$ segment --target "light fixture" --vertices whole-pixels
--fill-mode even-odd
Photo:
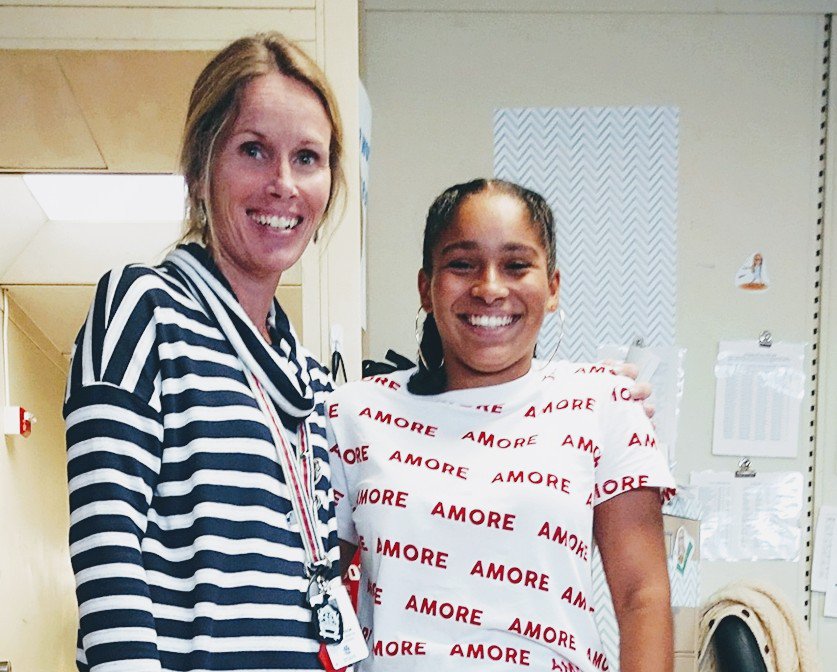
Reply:
[[[183,220],[185,205],[185,190],[183,178],[178,175],[79,174],[27,174],[22,178],[50,221],[61,222],[124,223],[179,222]]]

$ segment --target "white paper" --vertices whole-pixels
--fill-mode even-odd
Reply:
[[[832,557],[837,551],[833,543],[835,528],[835,522],[837,522],[837,507],[831,506],[822,506],[819,512],[813,541],[814,545],[814,552],[812,564],[811,585],[811,591],[826,592],[829,582],[829,568]]]
[[[804,344],[776,343],[769,347],[762,347],[755,339],[750,341],[724,341],[720,343],[715,369],[716,387],[712,454],[754,457],[797,457],[801,406],[804,390]]]
[[[333,666],[337,668],[346,667],[364,659],[370,654],[355,612],[348,594],[340,579],[336,578],[330,583],[329,594],[335,598],[343,621],[343,636],[341,642],[334,644],[327,644],[328,654]]]
[[[801,517],[803,505],[803,475],[799,472],[780,472],[758,473],[753,477],[738,478],[733,472],[700,471],[691,473],[691,485],[695,486],[702,511],[701,526],[701,558],[705,560],[738,561],[775,560],[798,561],[802,536]]]
[[[837,553],[832,553],[829,559],[827,585],[825,593],[824,612],[824,616],[833,618],[837,616]]]
[[[360,260],[361,268],[360,280],[361,284],[360,296],[361,300],[361,329],[367,329],[367,291],[366,287],[367,277],[368,206],[370,167],[372,116],[371,102],[363,82],[359,82],[358,90],[359,96],[359,131],[360,141],[359,172],[360,176],[361,240],[361,256]]]

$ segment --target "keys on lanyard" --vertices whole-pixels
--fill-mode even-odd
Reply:
[[[367,657],[369,653],[367,645],[347,591],[338,577],[330,581],[326,579],[327,572],[324,567],[318,567],[310,581],[307,598],[312,609],[320,647],[318,656],[326,672],[344,672],[345,668]]]
[[[328,644],[340,643],[343,638],[343,619],[337,604],[336,597],[330,594],[327,581],[322,570],[318,568],[312,576],[307,593],[307,599],[314,615],[318,639],[322,642]]]

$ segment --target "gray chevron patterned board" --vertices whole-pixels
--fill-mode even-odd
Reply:
[[[556,218],[557,258],[562,275],[561,304],[566,314],[560,357],[576,360],[594,360],[599,343],[629,343],[640,337],[650,346],[674,345],[677,266],[676,227],[677,203],[678,109],[673,107],[592,107],[588,108],[517,108],[494,111],[494,176],[518,182],[544,195],[553,209]],[[542,329],[538,348],[543,357],[552,352],[559,335],[559,321],[551,315]]]
[[[628,344],[640,337],[649,346],[672,346],[675,338],[677,259],[678,109],[673,107],[519,108],[494,111],[494,176],[517,182],[542,194],[552,207],[556,222],[557,260],[561,275],[561,304],[566,316],[559,357],[579,361],[594,361],[599,344]],[[611,671],[618,672],[619,634],[599,554],[593,553],[593,598],[598,626]],[[537,350],[545,357],[555,349],[560,330],[559,320],[551,316],[541,330]]]

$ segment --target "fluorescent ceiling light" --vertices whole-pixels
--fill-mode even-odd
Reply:
[[[30,174],[23,177],[24,181],[50,221],[69,222],[141,223],[164,222],[179,222],[183,220],[185,209],[185,190],[183,178],[178,175],[73,174]]]

